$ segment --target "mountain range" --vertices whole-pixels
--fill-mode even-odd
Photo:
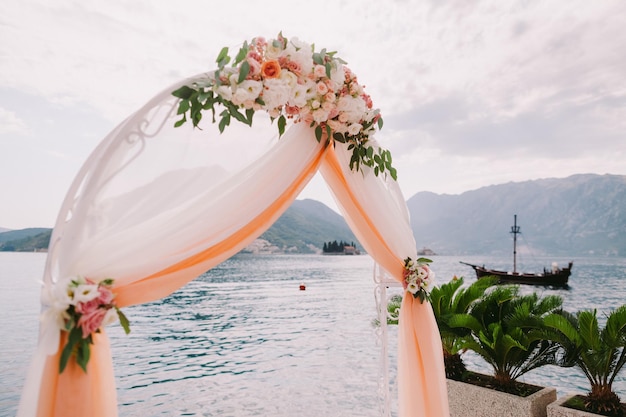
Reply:
[[[411,225],[418,248],[426,247],[441,255],[498,255],[511,253],[512,238],[509,233],[515,214],[522,233],[518,239],[518,250],[527,251],[535,255],[566,256],[626,256],[626,176],[614,175],[580,174],[561,179],[543,179],[489,186],[455,195],[420,192],[407,199],[407,204],[411,217]],[[357,242],[342,216],[317,200],[296,200],[274,225],[263,234],[257,243],[273,252],[304,253],[320,252],[324,242],[335,241]],[[15,231],[0,232],[0,250],[31,251],[47,247],[51,229],[32,228]]]

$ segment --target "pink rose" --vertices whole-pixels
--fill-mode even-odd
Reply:
[[[287,115],[293,116],[299,114],[300,110],[300,108],[296,106],[285,105],[285,111]]]
[[[89,314],[96,310],[100,307],[100,302],[98,298],[93,299],[87,302],[80,302],[76,304],[75,309],[77,313],[82,314]]]
[[[302,70],[301,65],[298,63],[294,61],[288,61],[286,65],[286,68],[290,71],[296,74],[301,74]]]
[[[87,313],[81,316],[78,321],[77,326],[81,328],[83,338],[87,338],[90,334],[96,331],[102,324],[103,320],[107,313],[107,309],[102,308],[98,308]]]
[[[328,91],[328,87],[325,83],[321,82],[318,82],[316,86],[316,90],[319,95],[324,96]]]
[[[100,295],[95,299],[99,301],[101,305],[108,305],[112,304],[114,298],[114,294],[112,292],[109,287],[100,286],[99,289]]]
[[[314,67],[314,71],[313,73],[315,77],[321,78],[326,76],[326,67],[322,65],[317,65]]]

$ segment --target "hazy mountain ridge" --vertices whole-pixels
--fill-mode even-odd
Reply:
[[[511,252],[512,239],[509,233],[514,214],[518,214],[518,224],[521,228],[520,248],[537,255],[604,256],[626,256],[626,176],[581,174],[562,179],[545,179],[489,186],[457,195],[439,195],[428,192],[417,193],[407,201],[411,216],[411,224],[418,247],[427,246],[442,254],[502,254]]]
[[[340,241],[357,242],[356,238],[342,217],[323,203],[315,200],[305,199],[307,200],[296,200],[271,227],[259,237],[259,240],[267,240],[271,245],[266,244],[260,245],[262,250],[266,249],[273,253],[321,253],[324,242],[336,240]],[[52,229],[41,228],[31,228],[0,233],[0,251],[30,251],[47,249]]]
[[[562,179],[545,179],[489,186],[455,195],[420,192],[408,199],[407,203],[411,216],[411,224],[418,248],[427,247],[442,255],[467,255],[510,254],[512,249],[512,239],[509,232],[513,222],[513,215],[517,214],[522,233],[518,241],[520,250],[536,255],[591,256],[626,256],[626,176],[581,174]],[[314,200],[297,200],[260,238],[268,241],[281,252],[306,253],[320,252],[324,242],[336,240],[357,241],[343,218],[321,202]],[[32,251],[34,246],[42,244],[42,236],[37,236],[38,243],[30,242],[26,234],[33,238],[45,231],[49,240],[50,229],[39,228],[0,233],[0,250],[23,250]],[[9,243],[15,249],[8,249]]]
[[[295,200],[291,206],[260,238],[268,241],[287,252],[306,253],[312,253],[321,252],[324,242],[339,240],[357,242],[356,238],[342,217],[323,203],[315,200]]]

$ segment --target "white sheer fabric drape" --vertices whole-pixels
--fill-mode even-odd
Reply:
[[[360,173],[348,168],[349,153],[343,144],[327,148],[316,141],[313,130],[303,124],[296,124],[279,140],[259,140],[259,130],[245,130],[247,137],[240,139],[243,129],[231,125],[226,132],[235,132],[235,136],[220,135],[215,124],[205,123],[202,130],[191,128],[190,124],[174,129],[177,100],[170,95],[173,90],[193,80],[187,79],[165,90],[113,130],[89,157],[69,190],[53,232],[44,278],[43,294],[50,293],[57,280],[79,275],[95,279],[114,278],[116,299],[120,307],[152,301],[166,296],[197,276],[235,254],[271,226],[289,206],[320,166],[354,233],[370,255],[397,279],[402,281],[403,259],[416,253],[405,202],[397,183],[366,168]],[[26,381],[18,413],[19,417],[49,416],[64,417],[84,416],[109,417],[117,415],[112,361],[105,333],[97,335],[87,374],[70,369],[58,376],[59,329],[51,318],[44,314],[38,347]],[[405,296],[400,331],[399,371],[401,378],[400,410],[403,417],[448,416],[440,341],[429,304],[419,305]]]
[[[251,140],[220,136],[216,125],[208,123],[203,130],[191,128],[191,124],[174,129],[176,100],[170,95],[177,85],[165,90],[108,135],[87,160],[70,189],[61,209],[53,234],[45,272],[43,294],[49,293],[57,279],[79,275],[95,279],[114,278],[118,303],[122,306],[146,302],[166,296],[187,282],[236,253],[265,231],[286,209],[317,170],[324,151],[309,127],[299,124],[292,126],[279,141],[275,136],[259,147]],[[40,388],[49,381],[41,381],[46,358],[58,349],[60,332],[52,319],[42,322],[38,348],[32,361],[20,405],[19,416],[36,416]],[[159,275],[158,284],[141,286],[144,279]],[[227,159],[227,145],[238,159]],[[254,132],[247,128],[247,136]]]

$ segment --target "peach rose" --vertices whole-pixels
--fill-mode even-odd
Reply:
[[[261,69],[261,73],[262,77],[267,78],[277,78],[280,76],[281,70],[280,66],[278,62],[279,61],[271,60],[270,61],[266,61],[262,64]]]

